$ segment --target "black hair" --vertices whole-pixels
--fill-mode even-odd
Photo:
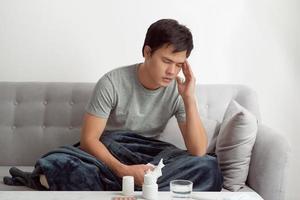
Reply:
[[[144,57],[144,49],[147,44],[151,49],[151,54],[155,52],[157,49],[161,48],[165,44],[174,46],[174,51],[172,52],[178,52],[187,50],[186,57],[190,57],[189,56],[193,48],[193,40],[192,35],[190,31],[186,26],[179,24],[176,20],[172,19],[161,19],[151,24],[147,31],[142,51]]]

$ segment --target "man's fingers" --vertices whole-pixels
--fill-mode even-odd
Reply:
[[[182,71],[185,77],[189,76],[188,75],[187,67],[186,63],[185,63],[182,68]]]
[[[193,77],[193,73],[189,64],[187,60],[184,65],[183,70],[184,75],[191,77]]]
[[[145,172],[147,172],[148,170],[152,171],[153,170],[155,166],[149,163],[146,165]]]
[[[155,167],[153,164],[149,163],[145,164],[148,166]]]

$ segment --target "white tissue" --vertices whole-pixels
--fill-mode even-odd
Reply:
[[[165,166],[163,163],[163,159],[161,159],[158,165],[155,167],[154,168],[151,172],[151,170],[149,168],[146,173],[148,176],[152,176],[156,178],[156,179],[160,177],[161,175],[162,177],[162,173],[161,169]],[[151,163],[148,163],[148,165],[152,165],[153,166]]]

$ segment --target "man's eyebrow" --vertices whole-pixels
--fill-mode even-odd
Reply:
[[[169,61],[174,63],[174,61],[173,60],[163,56],[163,59],[165,59]],[[176,63],[179,64],[184,64],[184,62],[178,62],[180,63]]]

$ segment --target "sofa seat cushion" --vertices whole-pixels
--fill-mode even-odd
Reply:
[[[256,191],[255,191],[247,185],[245,185],[236,192],[252,192],[256,193]],[[227,188],[222,188],[221,192],[232,192],[232,191],[225,189]]]

